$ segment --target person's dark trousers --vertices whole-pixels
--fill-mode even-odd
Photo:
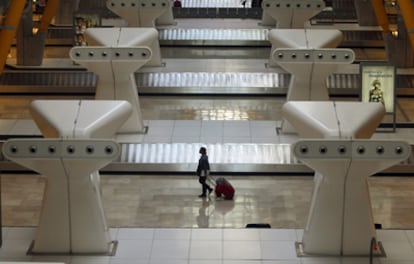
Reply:
[[[206,183],[206,179],[207,177],[200,176],[199,178],[199,182],[202,186],[202,195],[205,196],[207,192],[207,190],[211,191],[213,189]]]

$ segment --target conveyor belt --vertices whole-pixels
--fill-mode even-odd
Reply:
[[[141,72],[135,74],[136,83],[140,94],[206,94],[279,95],[285,95],[290,81],[290,74],[282,73],[222,72],[215,73],[209,72],[155,72],[145,73]],[[80,94],[93,95],[96,87],[96,76],[90,72],[68,71],[70,72],[54,71],[49,72],[29,71],[11,71],[0,74],[0,94],[19,94],[23,95],[34,94]],[[333,74],[327,80],[327,85],[331,95],[336,96],[349,95],[358,96],[360,84],[359,74]],[[396,80],[397,88],[397,95],[414,96],[414,75],[398,75]]]
[[[290,80],[290,75],[282,73],[220,73],[198,72],[176,72],[172,73],[136,73],[137,84],[140,94],[154,94],[158,93],[171,94],[187,93],[194,94],[218,94],[222,93],[227,94],[285,94]]]
[[[111,170],[119,171],[125,170],[156,171],[176,171],[193,172],[198,161],[198,155],[193,155],[198,152],[200,146],[206,146],[209,152],[209,159],[213,170],[217,172],[255,172],[261,173],[281,170],[286,171],[309,171],[294,158],[291,153],[289,144],[237,144],[233,143],[217,144],[185,143],[155,143],[149,144],[145,143],[139,144],[122,144],[122,149],[120,159],[106,168],[109,172]]]
[[[175,45],[206,46],[204,45],[219,46],[270,46],[268,39],[268,29],[198,29],[176,28],[168,28],[166,29],[159,29],[159,37],[161,45]],[[351,31],[343,30],[343,40],[339,47],[383,47],[384,43],[382,33],[381,31]]]
[[[41,94],[45,93],[54,94],[66,94],[64,93],[72,94],[83,93],[94,94],[95,92],[97,81],[96,76],[93,72],[65,71],[13,71],[9,72],[3,72],[0,76],[0,93],[12,93]]]
[[[160,29],[159,32],[160,45],[177,45],[206,46],[204,45],[218,46],[222,45],[227,46],[270,46],[267,35],[268,35],[268,29],[195,29],[173,28],[171,29]]]
[[[267,37],[268,33],[268,29],[264,28],[246,29],[222,29],[172,28],[159,28],[160,46],[182,45],[201,46],[258,46],[271,47]],[[384,43],[381,31],[342,30],[344,37],[340,47],[383,47]],[[73,38],[74,32],[72,28],[66,27],[53,27],[49,30],[49,34],[46,45],[73,45]]]

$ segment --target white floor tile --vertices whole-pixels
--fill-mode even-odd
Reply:
[[[120,143],[139,143],[143,141],[145,134],[117,134],[116,137],[116,141]]]
[[[223,143],[223,137],[221,136],[200,136],[200,142],[205,143],[209,143],[214,144],[219,143]]]
[[[201,260],[204,259],[221,260],[222,258],[222,250],[223,246],[222,241],[200,240],[196,240],[191,242],[190,249],[190,259],[197,259]]]
[[[28,250],[32,241],[33,240],[19,240],[13,239],[11,241],[10,239],[3,241],[2,247],[0,251],[0,259],[7,258],[21,258],[25,259],[26,253]],[[30,256],[27,256],[28,259],[30,259]]]
[[[277,133],[276,132],[276,127],[257,126],[250,128],[250,134],[252,138],[272,137],[278,137]]]
[[[171,141],[175,143],[197,143],[201,142],[200,137],[198,136],[172,136]]]
[[[223,239],[223,230],[221,229],[204,228],[201,228],[197,229],[193,229],[191,235],[191,239],[192,241],[197,240],[209,240],[222,241]]]
[[[175,126],[173,130],[173,132],[172,136],[175,137],[199,137],[201,133],[201,128],[199,127],[181,126]]]
[[[224,241],[223,244],[223,258],[226,260],[258,260],[262,258],[261,256],[261,252],[260,245],[259,241]]]
[[[409,240],[414,247],[414,230],[406,230],[405,232]]]
[[[232,240],[241,241],[248,241],[253,240],[251,241],[256,241],[260,240],[260,229],[224,229],[223,232],[223,237],[225,241],[234,241]]]
[[[205,126],[207,127],[201,127],[200,134],[203,137],[222,137],[223,135],[223,127],[221,126],[213,126],[209,127]]]
[[[143,142],[146,143],[171,143],[172,141],[172,140],[171,136],[161,137],[163,136],[158,137],[152,136],[144,136]]]
[[[251,141],[258,144],[268,143],[269,144],[278,144],[279,142],[279,138],[277,137],[252,137]]]
[[[29,227],[27,228],[8,228],[7,233],[6,233],[4,238],[8,240],[33,240],[35,237],[36,228]]]
[[[250,137],[251,135],[250,131],[250,127],[247,125],[243,126],[225,126],[223,129],[223,137],[233,137],[231,136],[238,137]]]
[[[341,264],[341,260],[340,258],[328,257],[304,257],[300,259],[302,264]]]
[[[302,229],[297,229],[295,230],[296,232],[297,241],[302,241],[303,237],[304,230]]]
[[[159,240],[189,240],[191,236],[191,229],[181,228],[183,229],[177,228],[160,228],[162,229],[157,229],[155,230],[154,239]]]
[[[147,264],[149,263],[147,259],[144,260],[140,259],[130,258],[132,259],[122,258],[111,258],[109,264]]]
[[[300,260],[264,260],[263,259],[262,264],[301,264]]]
[[[175,128],[180,127],[188,127],[197,128],[201,128],[201,125],[202,121],[200,120],[175,120],[175,125],[174,123]]]
[[[249,136],[239,136],[235,134],[234,136],[231,136],[231,134],[227,136],[223,136],[223,142],[232,143],[251,143],[251,137]]]
[[[147,120],[149,129],[156,127],[173,127],[175,122],[174,120]]]
[[[399,260],[414,260],[414,252],[413,248],[410,243],[399,241],[382,241],[382,243],[388,259]]]
[[[23,120],[18,120],[14,125],[10,131],[10,134],[17,135],[34,135],[39,132],[39,131],[34,121],[32,120],[27,120],[21,119]]]
[[[377,236],[377,240],[383,242],[385,241],[390,242],[405,242],[409,241],[409,238],[405,230],[376,230]]]
[[[286,241],[284,240],[291,241],[296,241],[296,230],[292,229],[260,229],[260,237],[262,241],[270,240],[279,241]]]
[[[222,130],[222,129],[224,126],[224,121],[222,120],[202,120],[201,123],[202,130],[209,128],[213,128]]]
[[[262,264],[262,261],[260,260],[225,260],[227,259],[223,260],[223,264]]]
[[[148,264],[180,264],[187,264],[190,262],[186,259],[167,259],[169,260],[161,259],[151,259],[149,263]]]
[[[369,257],[349,257],[347,258],[342,258],[340,264],[365,264],[370,263],[370,261]],[[380,264],[380,258],[373,258],[372,260],[372,264]]]
[[[10,119],[0,119],[0,134],[6,135],[10,134],[12,129],[17,121],[18,120]]]
[[[151,254],[151,260],[163,259],[165,261],[169,260],[168,261],[176,259],[181,259],[181,260],[190,258],[189,257],[189,241],[187,240],[174,240],[170,239],[172,240],[155,240],[153,246]]]
[[[265,259],[297,259],[296,252],[294,241],[262,241],[261,244],[262,254],[262,258]]]
[[[48,256],[44,255],[33,255],[31,261],[36,262],[45,262],[49,263],[53,262],[58,263],[71,263],[72,259],[72,256],[66,256],[52,255]],[[108,260],[109,262],[109,258],[111,257],[106,257]],[[91,258],[93,258],[92,256]],[[107,261],[106,263],[108,263]]]
[[[145,137],[171,137],[173,131],[173,127],[171,126],[156,126],[152,127],[149,127],[148,130],[147,135],[146,133]]]
[[[152,240],[122,240],[118,239],[118,248],[116,254],[114,258],[124,258],[128,259],[133,258],[145,260],[149,260],[151,252],[152,242]]]
[[[214,260],[210,259],[206,260],[194,260],[190,259],[188,263],[189,264],[221,264],[223,263],[222,260]]]
[[[380,262],[380,264],[411,264],[414,262],[411,260],[397,260],[385,259],[381,259]]]
[[[117,239],[122,240],[132,239],[137,240],[152,240],[154,237],[155,230],[151,228],[145,229],[139,228],[141,229],[133,228],[119,228]]]
[[[110,260],[110,257],[96,256],[90,257],[92,256],[74,256],[71,261],[70,264],[109,264]]]

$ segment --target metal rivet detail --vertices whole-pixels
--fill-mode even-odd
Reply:
[[[377,154],[383,154],[384,152],[385,151],[383,146],[377,146],[376,151]]]
[[[94,151],[94,147],[91,145],[89,145],[86,147],[86,151],[88,154],[92,154]]]
[[[56,147],[52,145],[48,147],[49,154],[50,153],[55,153],[56,151]]]
[[[71,145],[67,146],[67,151],[69,154],[73,154],[75,151],[75,147]]]
[[[338,148],[338,152],[341,154],[342,154],[346,153],[346,147],[342,145],[341,144]]]
[[[31,153],[36,153],[37,151],[37,147],[33,145],[29,147],[30,154]]]
[[[365,147],[360,145],[360,146],[357,147],[357,153],[360,154],[364,154],[365,152]]]
[[[111,146],[107,146],[105,147],[105,151],[108,155],[109,154],[113,153],[113,147]]]

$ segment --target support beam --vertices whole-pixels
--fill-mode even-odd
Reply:
[[[414,50],[414,8],[411,0],[401,0],[399,1],[398,2],[398,6],[399,4],[401,14],[403,18],[405,26],[406,26],[407,34],[409,38],[411,43],[411,46]]]
[[[52,20],[56,14],[59,6],[59,0],[48,0],[46,7],[40,22],[39,31],[42,32],[47,32],[48,28],[51,23]]]
[[[25,7],[26,1],[24,0],[13,0],[10,4],[6,16],[5,20],[0,32],[0,73],[2,73],[7,59],[8,53],[16,33],[20,20],[22,14]]]
[[[390,33],[389,22],[385,7],[382,0],[371,0],[378,23],[381,27],[384,33],[386,34]]]

